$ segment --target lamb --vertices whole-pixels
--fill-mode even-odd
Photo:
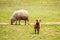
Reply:
[[[37,19],[34,24],[34,30],[36,34],[36,30],[39,35],[40,24],[40,21],[42,20]]]
[[[19,25],[21,20],[24,20],[25,21],[25,26],[27,23],[28,22],[29,25],[29,15],[28,15],[28,11],[27,10],[17,10],[17,11],[15,11],[12,15],[10,20],[11,20],[11,23],[13,25],[14,22],[16,22],[17,25],[17,21],[19,21]],[[26,21],[28,21],[26,22]]]

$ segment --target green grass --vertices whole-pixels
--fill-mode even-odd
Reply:
[[[20,9],[25,9],[29,11],[30,17],[29,15],[30,22],[32,22],[36,19],[38,18],[42,20],[42,22],[59,22],[60,20],[60,8],[59,4],[60,6],[60,1],[58,0],[17,0],[19,1],[15,0],[0,0],[0,22],[10,22],[10,18],[13,12]],[[53,19],[54,19],[54,20],[53,21]]]
[[[32,25],[24,25],[26,26],[22,25],[18,26],[20,25],[11,25],[7,24],[9,25],[0,24],[0,40],[60,40],[60,25],[42,25],[40,30],[40,34],[34,34],[34,30]]]
[[[59,22],[60,20],[60,0],[0,0],[0,22],[6,22],[10,23],[10,18],[13,12],[20,9],[25,9],[29,11],[29,16],[30,14],[29,18],[30,22],[34,22],[34,20],[38,18],[42,20],[42,22]],[[8,25],[2,24],[0,24],[0,40],[60,40],[60,25],[59,24],[57,25],[42,25],[40,30],[40,34],[34,34],[34,30],[32,25],[25,25],[27,26],[23,25],[12,25],[6,24]]]

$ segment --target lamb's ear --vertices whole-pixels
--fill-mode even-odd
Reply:
[[[37,19],[34,21],[39,21]]]
[[[36,19],[39,21],[40,21],[40,19]]]
[[[41,21],[41,20],[40,19],[40,21]]]

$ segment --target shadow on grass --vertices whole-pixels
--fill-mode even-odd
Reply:
[[[28,25],[20,24],[14,24],[11,26],[30,26],[32,25]],[[10,25],[11,25],[11,24],[10,23]]]
[[[32,33],[30,34],[40,34],[38,33],[34,33],[36,32]]]

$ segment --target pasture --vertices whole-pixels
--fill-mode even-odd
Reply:
[[[30,15],[29,18],[30,16],[30,22],[34,22],[34,20],[38,18],[42,20],[42,22],[59,22],[60,20],[59,16],[60,18],[60,1],[58,0],[52,0],[54,1],[50,0],[44,0],[46,1],[42,0],[44,1],[40,0],[22,0],[24,1],[20,0],[16,1],[18,0],[0,0],[0,22],[8,22],[9,23],[10,22],[10,18],[13,12],[20,9],[24,9],[28,10],[28,11]]]
[[[60,22],[60,0],[0,0],[0,23],[9,23],[9,24],[0,24],[0,40],[60,40],[60,25],[58,24],[43,24],[41,25],[40,34],[34,34],[34,32],[33,25],[10,25],[10,20],[10,18],[13,12],[20,9],[24,9],[28,10],[29,14],[29,17],[30,23],[34,23],[35,19],[39,18],[39,19],[43,20],[40,22]],[[24,21],[23,20],[23,22],[24,22]]]
[[[0,40],[60,40],[60,25],[56,24],[58,25],[42,25],[41,27],[40,34],[36,34],[35,35],[34,30],[32,25],[25,25],[27,26],[21,25],[4,25],[0,24]]]

